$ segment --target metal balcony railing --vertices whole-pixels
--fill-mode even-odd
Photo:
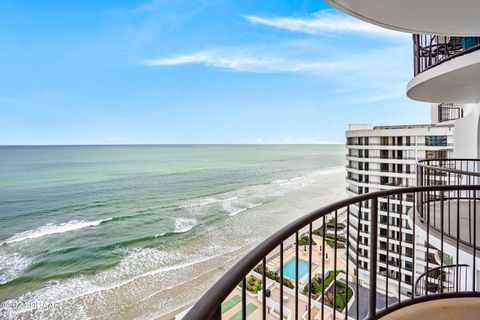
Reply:
[[[477,205],[480,193],[473,190],[450,190],[448,191],[433,191],[417,193],[417,210],[419,221],[423,227],[427,226],[427,244],[431,237],[440,237],[451,245],[464,250],[473,250],[474,257],[477,250],[480,250],[480,246],[477,242],[477,230],[480,226],[480,218],[477,218],[477,213],[480,209]],[[463,185],[470,186],[480,186],[480,159],[428,159],[417,162],[417,186],[440,186],[444,185],[455,186]],[[427,256],[430,251],[430,246],[427,246]],[[439,250],[443,252],[443,246]]]
[[[463,118],[464,114],[463,108],[458,106],[456,106],[450,103],[442,103],[437,106],[438,122],[443,122],[455,120]]]
[[[423,206],[428,206],[432,198],[421,196],[428,193],[447,194],[452,193],[472,195],[480,192],[480,185],[455,186],[429,186],[400,188],[364,194],[339,201],[316,210],[289,224],[268,238],[246,255],[232,268],[189,310],[184,319],[188,320],[197,319],[282,319],[377,319],[389,313],[409,305],[435,299],[461,297],[480,297],[476,285],[475,272],[465,278],[452,278],[454,290],[433,292],[414,287],[419,277],[424,284],[435,281],[430,270],[439,267],[428,263],[423,254],[417,254],[417,242],[408,245],[413,247],[408,258],[399,250],[395,254],[389,250],[392,244],[402,247],[405,241],[402,236],[392,242],[388,236],[380,252],[379,203],[387,203],[386,221],[390,221],[390,204],[396,205],[399,200],[399,209],[395,215],[400,217],[396,226],[382,226],[388,235],[393,231],[401,233],[407,226],[414,240],[422,236],[425,231],[417,226],[418,218],[414,211],[417,206],[414,202],[410,209],[402,204],[403,198],[424,199]],[[352,208],[360,210],[367,202],[370,208],[369,221],[364,221],[362,215],[351,220]],[[358,230],[362,230],[362,234],[369,237],[368,246],[359,244],[352,235],[358,235]],[[409,270],[379,263],[381,254],[384,261],[395,261],[395,265],[402,266],[409,260]],[[474,245],[470,248],[473,256],[469,263],[461,262],[469,266],[469,270],[476,270]],[[466,250],[456,245],[453,264],[459,264],[459,250]],[[441,233],[437,239],[441,239],[440,248],[443,253],[445,238]],[[337,224],[333,231],[327,231],[326,224]],[[395,277],[386,279],[383,275],[395,272]],[[470,202],[476,207],[478,199],[473,197]],[[430,232],[430,225],[426,224],[426,233]],[[423,245],[418,244],[418,250],[423,250]],[[457,225],[463,228],[463,219]],[[410,213],[412,222],[407,221]]]
[[[476,185],[480,183],[480,159],[467,159],[449,158],[447,159],[427,159],[418,161],[417,168],[417,186],[443,185]]]
[[[480,49],[480,37],[459,37],[417,34],[413,34],[414,63],[414,74],[415,76],[429,69],[454,58]]]
[[[441,267],[434,268],[427,271],[417,278],[415,285],[415,294],[418,296],[422,296],[430,294],[441,294],[445,292],[452,292],[459,291],[463,288],[457,287],[468,283],[468,279],[465,278],[468,276],[468,269],[470,266],[466,264],[458,264],[454,265],[445,265]]]

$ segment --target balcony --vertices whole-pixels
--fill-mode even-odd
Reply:
[[[452,256],[459,250],[471,254],[473,248],[480,251],[480,218],[477,219],[477,212],[480,212],[480,204],[475,200],[480,198],[480,193],[461,191],[435,191],[417,194],[417,208],[415,218],[411,212],[412,220],[417,222],[418,232],[423,232],[427,243],[431,244],[442,252]],[[447,185],[452,186],[469,185],[474,186],[480,184],[480,159],[434,159],[419,161],[417,168],[417,185],[422,186],[436,186]]]
[[[478,18],[478,13],[480,9],[480,4],[476,1],[465,0],[449,1],[427,0],[404,0],[400,1],[394,0],[325,0],[331,5],[349,15],[379,26],[390,29],[411,33],[442,34],[447,35],[477,35],[480,29],[480,22]]]
[[[455,265],[446,265],[429,270],[418,277],[416,281],[415,292],[416,296],[421,296],[429,294],[437,294],[445,292],[453,292],[457,291],[456,286],[465,285],[465,281],[460,281],[460,279],[464,279],[468,272],[469,265],[465,264],[459,264]],[[458,288],[458,291],[462,291],[462,288]]]
[[[480,48],[480,37],[452,37],[433,35],[421,35],[417,34],[413,36],[414,42],[414,75],[416,75],[452,59],[477,50]]]
[[[417,35],[413,35],[414,59],[414,78],[407,84],[407,95],[411,98],[418,101],[444,103],[445,102],[462,104],[467,103],[473,103],[480,100],[480,80],[478,77],[480,70],[480,37],[439,36],[437,35]]]
[[[442,103],[438,105],[438,121],[439,123],[444,122],[451,121],[463,118],[464,115],[463,108],[450,104],[448,104]]]
[[[395,253],[387,246],[383,245],[379,235],[381,229],[379,223],[379,199],[399,198],[423,199],[422,206],[427,207],[436,203],[436,197],[424,197],[425,194],[459,194],[467,196],[474,207],[480,204],[480,197],[473,196],[480,193],[480,185],[440,185],[385,190],[353,197],[328,205],[298,219],[265,240],[232,268],[189,310],[184,319],[243,319],[347,319],[352,316],[356,319],[388,319],[402,310],[408,313],[414,305],[418,307],[439,299],[443,301],[448,299],[461,304],[466,297],[475,297],[478,306],[480,299],[476,282],[467,271],[465,276],[441,277],[449,271],[442,266],[424,261],[425,255],[415,253],[417,244],[413,242],[413,249],[408,257],[399,250]],[[371,209],[368,230],[363,230],[369,237],[368,245],[361,245],[353,237],[362,226],[362,218],[352,219],[353,208],[364,206],[366,202]],[[386,282],[381,260],[386,262],[385,266],[402,266],[409,260],[409,270],[396,267],[394,278]],[[439,248],[449,246],[449,234],[441,228]],[[411,231],[413,240],[424,235],[424,229],[414,226]],[[399,212],[399,234],[407,226],[401,222],[406,220],[407,213]],[[432,291],[430,283],[436,283],[454,289]],[[476,270],[475,259],[461,262],[469,270]],[[461,249],[457,246],[453,255],[453,265],[460,265],[458,258]],[[331,229],[327,238],[327,221],[343,221]],[[403,237],[398,237],[398,245],[402,247]],[[459,214],[464,214],[465,207],[460,207]],[[457,224],[462,231],[463,219]],[[421,289],[424,283],[429,289]],[[470,245],[470,252],[476,246]],[[459,316],[454,319],[467,319]],[[391,297],[386,299],[385,292]],[[387,215],[391,214],[387,207]]]

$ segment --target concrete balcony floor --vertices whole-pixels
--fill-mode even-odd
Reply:
[[[383,320],[409,320],[413,319],[424,320],[450,320],[454,319],[459,320],[464,320],[478,319],[480,315],[480,298],[451,298],[447,299],[441,299],[415,304],[395,311],[381,318]]]

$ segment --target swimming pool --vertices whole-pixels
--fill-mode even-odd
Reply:
[[[288,262],[284,264],[284,276],[289,278],[293,280],[295,280],[295,273],[296,269],[295,262],[296,258],[291,258]],[[299,279],[303,278],[308,272],[309,268],[309,264],[308,262],[301,259],[299,259],[298,262],[299,269],[298,271],[298,275]],[[280,269],[279,267],[276,271],[280,274]],[[312,264],[312,270],[314,269],[315,265]]]

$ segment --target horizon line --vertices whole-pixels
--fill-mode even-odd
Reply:
[[[249,146],[286,145],[345,145],[345,143],[327,142],[325,143],[145,143],[123,144],[12,144],[0,145],[0,147],[74,147],[97,146],[232,146],[236,145],[241,146]]]

